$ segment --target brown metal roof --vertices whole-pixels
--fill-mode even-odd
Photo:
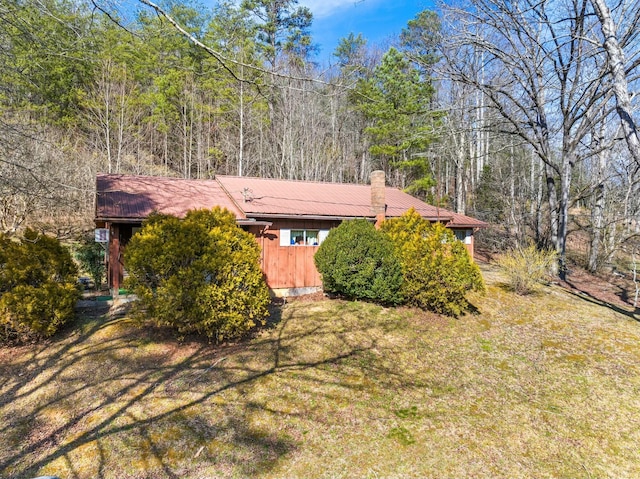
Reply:
[[[371,199],[371,190],[369,185],[327,183],[227,176],[217,176],[215,180],[194,180],[160,177],[113,175],[99,174],[97,180],[96,219],[142,220],[154,211],[183,217],[188,210],[218,206],[226,208],[235,214],[238,219],[253,218],[297,217],[304,218],[342,218],[373,217],[370,207]],[[486,223],[427,204],[395,188],[386,187],[387,218],[400,216],[412,207],[426,219],[444,222],[453,227],[484,227]]]
[[[371,190],[369,185],[328,183],[228,176],[217,176],[218,180],[243,211],[249,216],[272,215],[327,217],[372,217],[371,208]],[[385,191],[387,208],[386,215],[390,217],[400,216],[413,206],[424,218],[448,221],[453,217],[451,212],[431,206],[395,188],[387,187]]]
[[[453,219],[447,226],[451,227],[455,227],[462,228],[462,227],[469,228],[484,228],[488,226],[488,223],[482,221],[475,218],[460,214],[456,213],[452,213],[453,215]]]
[[[160,177],[105,174],[97,174],[97,181],[96,219],[104,219],[141,220],[148,217],[153,211],[183,217],[191,209],[211,208],[218,206],[228,209],[240,220],[246,217],[235,205],[216,180],[196,180]]]

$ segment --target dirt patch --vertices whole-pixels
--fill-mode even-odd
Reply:
[[[488,250],[476,248],[474,251],[474,258],[473,258],[476,263],[483,264],[487,264],[492,262],[496,260],[497,255],[495,253]]]
[[[312,293],[303,295],[286,297],[286,303],[303,302],[314,302],[323,301],[327,299],[327,297],[323,291],[319,291]]]
[[[576,267],[572,267],[566,281],[558,283],[563,287],[573,292],[581,293],[605,303],[608,303],[616,306],[633,309],[633,305],[635,292],[635,286],[632,280],[622,276],[616,275],[594,275],[583,269]]]

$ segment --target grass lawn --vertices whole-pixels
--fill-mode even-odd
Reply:
[[[192,341],[179,343],[162,331],[136,329],[128,319],[86,314],[79,327],[44,345],[0,349],[0,476],[6,479],[55,474],[63,478],[352,477],[640,477],[640,325],[629,311],[597,303],[552,286],[531,297],[519,297],[504,290],[495,271],[485,271],[488,294],[471,298],[479,313],[452,320],[407,309],[387,309],[364,303],[339,301],[293,302],[278,310],[275,324],[247,342],[219,347]]]

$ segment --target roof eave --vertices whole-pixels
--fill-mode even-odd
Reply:
[[[110,217],[96,216],[94,219],[94,223],[99,222],[122,223],[141,223],[148,217]]]
[[[449,227],[454,228],[471,228],[478,229],[490,227],[488,223],[477,224],[479,223],[468,224],[462,223],[453,223],[448,225]]]
[[[149,217],[107,217],[95,216],[94,219],[94,223],[102,222],[119,223],[133,224],[134,223],[141,223]],[[236,222],[241,225],[245,225],[270,226],[272,222],[264,221],[258,221],[254,219],[236,218]]]
[[[263,226],[270,227],[273,223],[269,221],[263,221],[257,220],[254,218],[241,218],[243,219],[238,219],[237,218],[236,223],[241,226]]]
[[[370,221],[376,221],[376,216],[364,216],[332,215],[319,215],[297,214],[264,213],[246,212],[247,218],[258,218],[281,219],[308,220],[333,221],[341,221],[357,219],[366,219]],[[448,223],[454,218],[451,216],[423,216],[424,219],[433,222],[439,222]],[[387,218],[398,218],[401,216],[395,216],[387,215]]]

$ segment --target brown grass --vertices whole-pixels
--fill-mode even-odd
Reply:
[[[364,303],[337,301],[293,302],[280,309],[274,326],[245,343],[217,347],[195,341],[179,343],[162,331],[136,329],[128,319],[86,315],[81,327],[46,345],[0,349],[0,477],[13,478],[50,474],[71,478],[342,477],[640,477],[640,347],[640,325],[629,311],[605,307],[554,286],[526,298],[506,292],[496,271],[485,270],[489,293],[472,298],[480,313],[454,320],[406,309],[387,309]]]

